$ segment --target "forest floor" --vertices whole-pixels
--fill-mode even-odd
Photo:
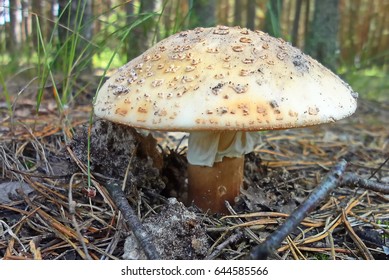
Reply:
[[[137,134],[129,128],[99,121],[88,127],[91,111],[91,95],[70,105],[60,117],[54,100],[45,98],[36,114],[36,101],[28,95],[15,100],[11,115],[4,101],[0,106],[0,257],[7,259],[127,259],[144,257],[131,232],[103,185],[113,180],[124,188],[128,201],[150,235],[162,257],[168,259],[245,259],[251,249],[271,234],[323,179],[333,165],[341,159],[348,160],[347,171],[377,182],[389,184],[389,104],[369,101],[361,99],[356,113],[347,119],[334,123],[308,128],[263,132],[261,141],[254,152],[246,156],[244,187],[240,196],[230,209],[231,215],[211,215],[200,211],[194,207],[186,207],[170,197],[185,198],[186,182],[186,139],[183,133],[153,133],[159,147],[152,147],[155,140]],[[308,215],[306,219],[284,241],[271,258],[283,259],[389,259],[389,195],[345,185],[336,189]],[[89,163],[92,177],[88,177],[88,131],[91,132]]]

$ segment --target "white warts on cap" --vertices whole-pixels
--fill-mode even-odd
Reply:
[[[318,62],[283,40],[274,38],[263,32],[237,27],[218,26],[209,28],[198,28],[181,32],[164,39],[148,50],[119,69],[100,89],[95,100],[94,109],[96,116],[140,128],[173,131],[203,131],[232,130],[253,131],[299,127],[335,121],[351,115],[356,110],[358,94],[352,90],[350,86]]]

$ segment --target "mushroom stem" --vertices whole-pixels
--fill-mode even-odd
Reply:
[[[200,131],[191,133],[189,137],[188,150],[188,203],[193,203],[204,211],[210,210],[213,213],[226,213],[227,210],[224,204],[225,201],[234,202],[234,198],[239,195],[241,185],[243,181],[244,159],[244,155],[252,151],[256,142],[258,141],[259,134],[254,132],[234,131]]]
[[[188,186],[189,184],[188,201],[193,202],[198,207],[204,211],[208,210],[214,213],[228,214],[225,204],[226,199],[229,203],[233,203],[235,198],[239,195],[241,186],[243,182],[244,156],[231,158],[229,157],[224,157],[221,162],[217,162],[211,167],[188,164]]]

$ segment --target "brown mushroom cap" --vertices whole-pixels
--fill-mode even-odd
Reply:
[[[334,121],[349,116],[357,109],[357,95],[348,84],[318,62],[283,40],[274,38],[265,33],[237,27],[218,26],[210,28],[199,28],[178,33],[163,40],[119,69],[101,88],[95,100],[95,114],[100,117],[140,128],[173,131],[229,130],[248,130],[253,131],[307,126]]]

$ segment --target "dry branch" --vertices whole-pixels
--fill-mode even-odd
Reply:
[[[310,195],[288,218],[284,223],[261,244],[256,246],[250,253],[250,258],[255,259],[266,259],[274,250],[278,248],[283,240],[300,224],[313,208],[333,190],[340,185],[363,188],[387,194],[389,193],[389,185],[382,184],[371,180],[362,178],[354,174],[348,173],[344,173],[346,168],[347,162],[343,160],[336,164],[324,180]],[[374,259],[364,243],[359,239],[346,219],[346,212],[343,210],[342,220],[346,228],[351,235],[357,246],[364,255],[366,259]],[[289,246],[290,248],[295,247],[295,244],[291,244],[294,246]],[[248,223],[253,224],[254,222]]]
[[[118,208],[119,209],[128,225],[131,229],[138,242],[148,258],[154,260],[160,259],[160,256],[156,249],[151,236],[147,233],[135,212],[129,204],[120,186],[114,183],[107,183],[106,187],[114,201],[115,201]]]
[[[294,229],[300,224],[308,213],[324,198],[339,184],[347,164],[346,160],[342,160],[336,164],[324,180],[310,195],[289,217],[284,223],[261,244],[256,246],[250,253],[250,259],[266,259],[290,233]]]
[[[379,192],[385,194],[389,194],[389,185],[387,184],[378,183],[378,182],[363,178],[360,177],[355,174],[350,173],[346,173],[343,179],[341,184],[345,186],[348,186],[358,188],[362,188],[370,190]]]

